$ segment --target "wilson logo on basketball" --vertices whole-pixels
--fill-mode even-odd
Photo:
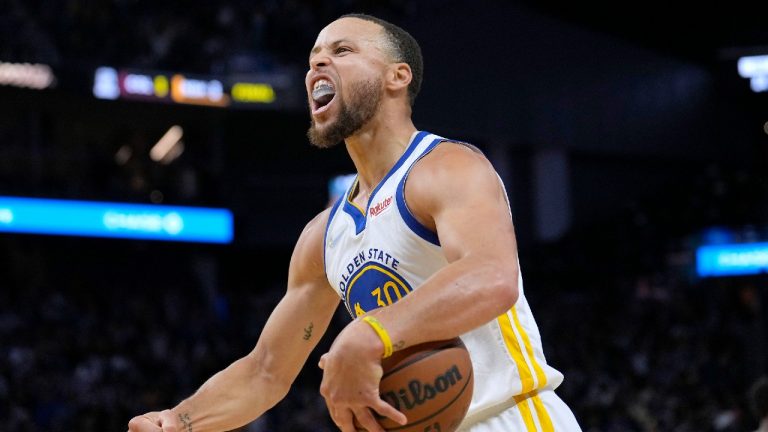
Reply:
[[[375,205],[369,209],[370,216],[376,216],[380,214],[391,205],[394,197],[390,196]]]
[[[432,383],[427,383],[414,379],[409,382],[407,388],[401,388],[396,391],[389,391],[381,395],[382,399],[389,403],[399,411],[403,406],[406,410],[410,410],[417,406],[422,405],[428,401],[435,398],[438,394],[446,392],[452,387],[464,379],[459,370],[458,366],[454,365],[443,374],[438,375]]]

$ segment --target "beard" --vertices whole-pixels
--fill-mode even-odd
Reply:
[[[307,136],[311,144],[319,148],[329,148],[338,144],[348,137],[353,135],[372,119],[378,110],[381,99],[381,81],[376,79],[354,82],[350,88],[350,105],[346,104],[343,99],[339,96],[340,111],[337,119],[322,129],[318,129],[313,118]]]

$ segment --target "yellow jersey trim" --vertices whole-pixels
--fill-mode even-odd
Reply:
[[[534,380],[530,369],[523,356],[521,347],[513,329],[509,313],[505,313],[497,318],[499,322],[505,344],[517,367],[521,379],[522,387],[521,394],[529,393],[534,387]]]
[[[520,412],[526,427],[526,432],[538,432],[536,426],[534,422],[533,415],[530,407],[528,404],[528,397],[524,395],[514,396],[514,400],[516,401],[516,406]]]
[[[543,432],[554,432],[554,428],[550,417],[547,411],[539,394],[538,393],[531,398],[533,402],[538,419]]]
[[[537,380],[536,388],[541,388],[545,386],[547,382],[546,375],[534,356],[532,345],[528,336],[520,322],[516,309],[514,307],[511,309],[515,324],[515,325],[523,341],[523,345],[525,346],[528,357],[534,369]]]
[[[355,179],[348,195],[347,196],[347,201],[354,207],[359,210],[362,215],[366,217],[366,211],[361,207],[352,201],[352,197],[356,191],[358,187],[358,177],[355,177]]]

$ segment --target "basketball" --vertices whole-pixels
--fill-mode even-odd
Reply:
[[[406,415],[409,422],[405,425],[400,425],[388,418],[376,417],[386,431],[415,432],[451,432],[457,429],[468,411],[472,398],[474,380],[470,355],[460,338],[450,340],[431,342],[413,346],[395,353],[390,357],[383,360],[383,375],[380,385],[381,398]],[[355,424],[361,431],[359,424],[355,420]]]

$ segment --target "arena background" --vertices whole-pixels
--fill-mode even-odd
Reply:
[[[0,11],[0,365],[0,431],[122,431],[132,415],[170,406],[194,391],[207,377],[251,350],[268,315],[283,292],[291,249],[303,225],[328,203],[331,179],[354,170],[342,147],[321,151],[310,148],[304,135],[309,122],[302,83],[308,52],[318,31],[335,17],[348,12],[369,12],[404,26],[420,41],[425,57],[425,82],[414,113],[418,128],[474,143],[484,150],[502,175],[512,203],[526,292],[540,327],[548,360],[567,377],[557,393],[572,407],[585,431],[750,431],[758,426],[747,397],[751,384],[767,371],[768,158],[768,65],[747,67],[754,76],[740,76],[738,58],[768,54],[768,31],[758,10],[734,2],[673,8],[660,0],[603,7],[547,1],[394,0],[159,2],[140,0],[5,0]],[[234,238],[230,244],[14,233],[10,197],[224,208],[234,216]],[[349,318],[341,311],[285,401],[245,431],[333,431],[318,390],[320,375],[315,362]],[[705,276],[697,265],[697,250],[708,245],[728,246],[745,243],[754,248],[729,270],[747,275]],[[151,150],[169,130],[184,133],[166,141],[164,154],[151,156]],[[44,223],[63,217],[54,208]]]

